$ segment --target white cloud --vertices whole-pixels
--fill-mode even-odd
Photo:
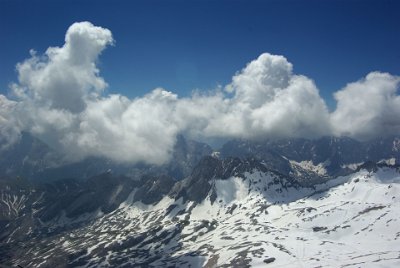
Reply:
[[[288,62],[285,57],[264,53],[255,60],[251,62],[239,73],[234,76],[231,83],[227,88],[235,94],[232,100],[231,109],[234,115],[242,117],[242,136],[250,137],[316,137],[330,133],[329,118],[329,114],[325,103],[321,98],[315,84],[309,78],[292,74],[292,64]]]
[[[329,114],[326,105],[319,95],[318,90],[313,82],[305,76],[292,75],[292,65],[284,57],[264,53],[255,60],[251,62],[240,72],[233,76],[232,81],[225,89],[234,95],[230,98],[222,92],[218,92],[213,95],[195,95],[189,99],[180,99],[177,105],[177,118],[185,123],[184,127],[193,135],[199,137],[220,137],[224,138],[241,137],[245,138],[286,137],[316,137],[330,133]]]
[[[124,97],[119,95],[114,95],[98,100],[89,102],[86,111],[82,114],[81,121],[77,135],[74,139],[78,147],[73,149],[79,151],[79,148],[84,148],[89,155],[99,155],[108,157],[118,161],[128,161],[135,162],[142,161],[151,163],[160,164],[168,160],[173,147],[179,130],[176,124],[173,120],[172,108],[176,100],[176,96],[166,91],[157,89],[145,96],[131,101]]]
[[[18,124],[13,116],[15,109],[17,103],[8,99],[4,96],[0,94],[0,150],[4,149],[18,140],[20,136],[20,129]]]
[[[275,137],[305,137],[312,138],[330,134],[329,115],[326,105],[319,95],[318,91],[314,83],[306,77],[300,76],[293,76],[290,80],[288,87],[278,92],[274,98],[259,108],[252,111],[253,128],[262,135],[263,133]]]
[[[313,81],[305,76],[293,74],[293,65],[284,57],[265,53],[249,63],[244,69],[234,75],[231,83],[221,90],[206,94],[198,92],[187,98],[181,98],[170,92],[160,88],[140,97],[129,99],[121,95],[103,96],[102,91],[108,85],[100,75],[96,64],[99,56],[106,47],[114,42],[110,31],[87,22],[75,23],[68,29],[63,47],[50,47],[42,57],[33,52],[30,58],[17,65],[18,82],[12,85],[11,90],[17,101],[11,101],[0,94],[0,130],[2,146],[17,139],[19,131],[28,131],[51,146],[63,152],[71,159],[77,160],[89,156],[102,156],[121,162],[144,162],[154,164],[161,164],[169,160],[177,135],[183,133],[194,138],[245,138],[318,137],[324,135],[350,135],[357,138],[365,138],[399,131],[399,97],[397,93],[399,78],[387,74],[371,73],[364,80],[351,84],[335,94],[338,104],[337,110],[330,114]]]
[[[231,84],[226,87],[229,92],[235,92],[235,99],[240,102],[249,104],[250,107],[259,107],[267,101],[272,101],[278,92],[288,87],[292,74],[292,64],[288,62],[285,57],[264,53],[259,56],[258,59],[252,61],[239,73],[233,76]]]
[[[362,139],[370,139],[376,137],[390,135],[398,135],[400,132],[400,98],[398,92],[400,81],[400,77],[391,75],[387,73],[371,72],[362,80],[349,84],[344,88],[334,94],[337,104],[337,109],[331,114],[331,119],[336,135],[344,135]]]
[[[15,95],[21,97],[25,94],[37,103],[57,109],[64,109],[73,112],[79,112],[85,110],[85,100],[93,95],[98,95],[107,85],[103,78],[99,76],[99,71],[95,64],[98,57],[108,44],[112,44],[113,40],[111,32],[107,29],[96,27],[88,22],[82,22],[71,25],[66,33],[64,46],[60,47],[52,47],[48,48],[44,55],[39,57],[34,51],[31,51],[31,58],[17,65],[18,76],[19,84],[14,86]]]
[[[17,65],[19,83],[12,85],[13,95],[18,98],[14,114],[20,123],[22,130],[28,131],[51,146],[65,153],[71,159],[79,159],[89,156],[104,156],[121,162],[144,162],[160,164],[168,160],[179,130],[175,122],[171,121],[172,115],[171,104],[177,100],[177,96],[162,89],[157,89],[141,98],[131,100],[119,95],[101,96],[102,91],[107,85],[103,78],[99,76],[99,71],[96,65],[97,59],[106,46],[114,42],[110,31],[87,22],[73,24],[66,33],[65,44],[61,47],[50,47],[43,56],[38,56],[33,51],[30,58]]]

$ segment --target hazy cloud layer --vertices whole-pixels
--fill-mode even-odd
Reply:
[[[329,112],[313,81],[305,76],[293,74],[293,66],[282,56],[263,54],[233,76],[231,84],[207,94],[195,93],[189,98],[182,98],[161,88],[157,89],[142,97],[130,99],[118,94],[105,96],[101,93],[107,85],[96,66],[97,59],[103,50],[114,42],[110,31],[87,22],[72,24],[66,33],[65,44],[61,47],[51,47],[40,57],[32,50],[30,58],[17,65],[18,82],[11,86],[13,101],[0,94],[0,141],[3,146],[18,139],[20,131],[27,131],[64,153],[72,159],[78,159],[88,156],[103,156],[122,162],[143,162],[161,164],[168,160],[178,134],[183,133],[194,138],[256,138],[303,137],[314,138],[324,135],[345,135],[363,139],[389,134],[398,134],[400,129],[400,98],[398,94],[399,78],[388,74],[375,72],[335,93],[337,108],[333,113]]]

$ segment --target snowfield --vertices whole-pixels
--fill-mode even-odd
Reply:
[[[243,177],[231,177],[225,180],[211,179],[212,189],[207,198],[200,203],[166,196],[154,206],[132,201],[134,192],[115,210],[109,214],[100,214],[92,221],[41,239],[33,239],[25,245],[24,267],[51,267],[55,264],[60,267],[165,267],[169,266],[176,267],[400,267],[400,172],[394,168],[385,167],[373,172],[362,170],[349,176],[337,178],[311,188],[302,187],[270,172],[264,173],[257,170],[245,173]]]

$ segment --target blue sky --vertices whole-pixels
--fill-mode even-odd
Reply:
[[[88,21],[111,30],[116,41],[115,46],[106,49],[100,59],[101,74],[109,84],[108,92],[118,92],[130,97],[140,96],[159,86],[185,97],[195,88],[206,90],[215,88],[219,84],[226,85],[231,81],[231,77],[248,63],[264,52],[285,56],[294,66],[294,72],[314,79],[323,98],[333,107],[332,93],[343,87],[348,83],[364,77],[368,72],[377,70],[400,75],[400,1],[394,1],[60,1],[36,1],[0,0],[0,93],[6,93],[9,83],[16,80],[15,64],[29,57],[29,50],[33,48],[42,54],[48,46],[62,46],[67,28],[75,21]]]

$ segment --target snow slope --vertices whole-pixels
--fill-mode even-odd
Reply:
[[[140,202],[133,202],[134,192],[115,210],[83,225],[43,237],[26,241],[22,248],[24,258],[13,263],[28,267],[79,267],[164,267],[168,266],[191,267],[400,267],[400,172],[393,168],[384,167],[373,173],[363,170],[346,177],[342,177],[308,188],[302,187],[276,174],[255,170],[223,180],[215,178],[210,181],[212,187],[207,198],[200,202],[177,200],[167,196],[155,205],[146,205]],[[216,194],[216,199],[210,198]]]

